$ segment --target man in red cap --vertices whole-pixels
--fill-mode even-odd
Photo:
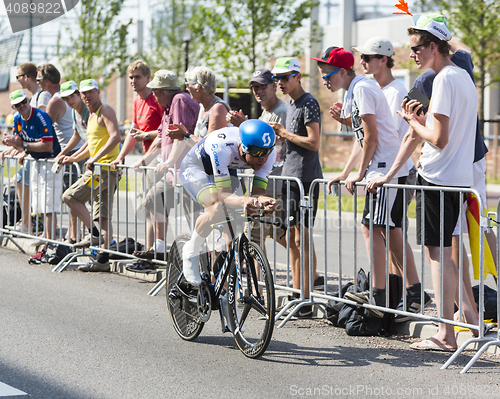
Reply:
[[[353,194],[357,182],[385,175],[393,163],[398,152],[400,141],[387,100],[377,83],[361,75],[356,75],[353,69],[354,56],[349,52],[337,47],[329,47],[321,58],[311,58],[318,61],[318,66],[326,87],[333,92],[343,89],[347,91],[340,115],[332,113],[333,118],[345,124],[351,124],[357,141],[354,143],[350,157],[341,174],[329,180],[328,187],[330,192],[332,184],[343,181],[348,191]],[[382,234],[385,233],[387,220],[392,229],[398,222],[398,218],[402,218],[402,198],[395,199],[397,190],[380,187],[375,194],[366,196],[365,207],[362,220],[362,229],[373,275],[373,297],[369,296],[369,291],[361,293],[350,293],[349,299],[361,304],[368,303],[381,306],[385,306],[385,242]],[[370,223],[373,223],[373,254],[370,250]],[[368,309],[375,317],[383,317],[383,313],[376,309]],[[358,165],[358,172],[350,177],[350,172]],[[395,176],[393,183],[396,185],[401,174]],[[389,219],[386,218],[388,209],[390,212]],[[387,207],[387,197],[389,197],[389,207]]]

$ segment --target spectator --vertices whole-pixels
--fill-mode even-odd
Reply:
[[[70,152],[73,147],[73,143],[78,143],[84,140],[84,144],[77,150],[70,154],[76,157],[81,153],[86,152],[88,144],[86,143],[87,137],[87,126],[89,115],[89,111],[82,99],[77,84],[73,81],[62,83],[61,88],[61,97],[71,109],[72,115],[72,119],[73,135],[68,144],[53,161],[56,163],[61,163]],[[77,234],[77,219],[75,214],[71,212],[70,215],[70,227],[68,241],[72,244],[76,244]],[[84,165],[86,158],[78,162],[80,172],[84,172]]]
[[[61,146],[61,152],[65,155],[70,156],[82,147],[83,141],[79,137],[74,135],[72,110],[61,97],[60,78],[60,73],[54,65],[50,64],[45,64],[37,67],[37,80],[44,91],[47,91],[52,96],[47,105],[47,111],[53,122],[54,131]],[[64,167],[63,178],[63,189],[64,191],[78,179],[78,172],[77,168],[70,165]],[[76,239],[77,219],[75,214],[71,213],[70,220],[70,238]],[[60,153],[55,161],[63,160]]]
[[[477,121],[475,135],[475,145],[473,169],[473,184],[472,188],[478,191],[481,196],[480,202],[485,208],[486,200],[486,161],[485,156],[488,151],[483,139],[478,116]],[[457,40],[452,38],[449,42],[451,47],[452,54],[450,59],[454,64],[467,71],[474,83],[473,65],[471,57],[472,50],[469,47]],[[433,82],[436,75],[432,69],[428,69],[416,78],[414,85],[417,88],[430,99],[432,95]],[[468,257],[463,255],[463,280],[465,289],[471,303],[475,309],[475,302],[470,278]],[[452,258],[456,265],[459,266],[459,253],[460,245],[459,240],[460,228],[458,222],[453,233],[452,244]],[[492,253],[496,255],[496,238],[494,232],[492,231],[485,231],[486,238]],[[464,203],[463,220],[463,232],[468,233],[467,226],[465,217],[466,205]],[[458,291],[457,289],[455,303],[459,304]],[[462,253],[466,254],[465,245]],[[494,261],[496,262],[496,256],[493,256]]]
[[[216,89],[216,77],[214,72],[209,68],[201,66],[188,69],[185,74],[186,82],[186,88],[192,98],[201,105],[195,130],[193,135],[183,131],[176,134],[170,133],[172,139],[181,139],[186,137],[190,146],[192,146],[208,134],[215,130],[228,126],[226,119],[226,115],[230,108],[222,99],[215,95]],[[182,132],[186,136],[181,136]]]
[[[102,242],[103,248],[108,248],[113,236],[113,231],[111,222],[113,202],[113,195],[117,181],[117,172],[110,167],[102,166],[94,168],[96,162],[108,164],[114,161],[119,153],[120,134],[115,112],[109,105],[105,105],[101,102],[98,84],[94,79],[87,79],[80,82],[80,91],[90,113],[87,131],[88,149],[76,156],[66,156],[62,162],[66,164],[77,162],[90,156],[86,164],[86,172],[69,188],[63,193],[63,200],[82,221],[90,232],[81,241],[73,246],[77,248],[84,248]],[[105,252],[100,252],[95,260],[88,266],[80,266],[79,270],[87,272],[105,272],[110,271],[109,254]],[[100,189],[94,185],[93,173],[100,171],[99,181]],[[91,217],[85,203],[90,200],[93,194],[93,208]],[[92,222],[100,221],[100,232]],[[93,193],[90,186],[94,186]]]
[[[160,177],[154,180],[159,182],[147,192],[145,200],[146,218],[151,221],[157,220],[156,242],[153,242],[153,235],[148,238],[146,251],[136,251],[134,255],[143,258],[150,259],[154,258],[156,252],[158,259],[162,259],[165,251],[165,238],[164,234],[168,220],[164,218],[163,211],[166,206],[168,219],[168,211],[174,206],[174,179],[170,173],[166,174],[169,168],[174,168],[179,171],[181,162],[185,155],[189,151],[189,147],[184,140],[172,140],[169,136],[169,132],[175,130],[177,134],[181,130],[191,135],[194,131],[199,110],[199,105],[186,93],[181,91],[177,83],[177,77],[174,72],[167,70],[160,70],[155,73],[154,79],[147,86],[151,89],[159,105],[165,108],[161,123],[158,128],[157,135],[145,156],[133,166],[137,167],[148,165],[161,152],[161,162],[156,166],[155,171]],[[154,213],[156,203],[157,214]]]
[[[274,122],[270,123],[279,138],[285,139],[286,145],[286,156],[282,173],[285,176],[297,177],[302,181],[305,193],[308,193],[313,180],[323,177],[319,158],[321,113],[317,100],[309,93],[305,92],[301,84],[301,69],[300,62],[295,58],[278,58],[272,71],[274,81],[277,82],[282,94],[288,94],[290,98],[285,125]],[[309,247],[313,252],[313,279],[317,281],[316,268],[317,261],[313,242],[309,242],[309,217],[309,211],[305,215],[305,220],[301,220],[300,213],[300,196],[299,185],[295,182],[290,182],[290,199],[287,193],[287,185],[283,185],[282,196],[283,204],[287,204],[290,212],[289,228],[290,238],[289,243],[293,282],[293,288],[300,289],[301,283],[300,257],[304,258],[304,281],[305,298],[309,298]],[[314,219],[317,211],[319,192],[319,185],[317,185],[311,199]],[[312,305],[307,305],[300,308],[296,314],[300,317],[312,317]],[[300,229],[304,228],[304,243],[301,249]],[[282,219],[287,221],[287,209],[282,210]],[[297,298],[299,294],[295,293],[292,297]]]
[[[410,129],[404,139],[395,162],[386,175],[370,182],[368,189],[373,190],[378,185],[389,182],[415,149],[421,139],[424,140],[419,163],[418,184],[424,186],[445,186],[470,187],[473,182],[473,151],[477,119],[477,91],[467,72],[454,64],[449,57],[451,35],[445,18],[438,14],[413,16],[414,26],[407,29],[410,39],[410,55],[419,69],[431,68],[436,74],[433,86],[432,100],[427,117],[416,113],[423,107],[416,100],[404,101],[400,115],[409,123]],[[417,238],[421,242],[421,229],[425,228],[424,243],[426,256],[431,266],[433,283],[439,314],[446,319],[453,320],[455,292],[458,286],[459,276],[458,268],[452,259],[452,236],[461,208],[458,192],[444,192],[444,214],[440,209],[440,191],[426,191],[424,204],[417,190],[417,214],[421,213],[421,206],[425,209],[425,226],[417,217]],[[438,332],[433,337],[411,345],[411,349],[424,350],[454,351],[457,347],[453,324],[439,323]],[[470,324],[478,324],[479,320],[468,297],[465,294],[463,305],[465,317]],[[440,234],[440,221],[444,222],[444,236]],[[443,281],[443,292],[440,291],[441,272],[445,277]],[[444,252],[439,251],[442,243]],[[443,261],[441,265],[440,259],[442,255]]]
[[[361,47],[353,49],[361,53],[361,64],[366,74],[372,74],[381,89],[389,105],[396,130],[400,140],[400,144],[408,129],[408,125],[396,112],[401,109],[401,103],[408,93],[403,84],[392,75],[394,49],[392,43],[383,37],[378,36],[370,39]],[[403,305],[403,301],[399,304],[398,309],[418,314],[421,310],[421,286],[416,267],[412,249],[407,240],[405,245],[402,223],[403,210],[398,208],[398,215],[394,215],[393,220],[395,224],[389,235],[389,245],[391,257],[389,272],[403,277],[403,248],[406,244],[407,263],[406,268],[406,309]],[[398,178],[398,184],[405,184],[416,185],[416,170],[413,162],[410,157],[402,169],[403,174],[408,171],[405,175]],[[396,315],[395,322],[403,322],[409,320],[411,316]],[[424,307],[429,306],[433,302],[428,294],[424,292]],[[407,206],[411,200],[412,194],[407,189]],[[397,196],[403,197],[403,190],[397,190]],[[397,198],[396,203],[403,204],[402,198]],[[385,228],[381,232],[385,239]]]
[[[263,110],[259,119],[267,123],[274,122],[286,124],[287,105],[276,96],[277,84],[274,82],[272,72],[267,69],[258,69],[253,73],[248,85],[252,91],[257,102],[262,106]],[[260,244],[264,244],[267,237],[274,238],[274,226],[267,224],[255,223],[251,223],[251,240]],[[285,156],[284,139],[278,139],[275,146],[276,152],[276,160],[272,171],[269,175],[281,176]],[[276,199],[277,203],[276,209],[281,211],[281,194],[283,185],[281,180],[277,180],[275,187],[271,182],[266,189],[266,196],[271,197]],[[249,118],[240,111],[231,111],[226,115],[226,120],[234,126],[239,127],[241,123]],[[277,241],[286,246],[285,240],[279,238],[283,233],[278,231]],[[270,221],[273,221],[273,215],[266,214],[265,218]],[[262,246],[265,252],[265,245]]]
[[[19,163],[23,164],[24,158],[29,155],[38,160],[43,158],[48,159],[54,158],[60,151],[60,146],[52,126],[52,122],[47,113],[36,108],[32,108],[24,91],[20,89],[10,93],[11,106],[18,111],[14,118],[13,134],[3,138],[2,143],[17,150]],[[52,165],[46,162],[39,162],[32,166],[30,174],[31,178],[30,186],[32,190],[32,208],[36,214],[44,214],[44,228],[43,237],[50,239],[55,239],[55,228],[57,224],[56,215],[61,206],[62,180],[52,172]],[[23,214],[24,218],[30,219],[29,214]]]
[[[126,138],[119,155],[115,161],[110,165],[114,168],[123,163],[126,156],[132,149],[135,145],[137,141],[142,142],[144,153],[147,153],[153,141],[156,137],[158,128],[161,122],[164,111],[164,106],[159,105],[150,87],[147,86],[150,79],[151,71],[147,63],[142,60],[137,60],[128,66],[127,71],[131,85],[137,94],[133,104],[133,119],[130,131]],[[155,224],[153,219],[147,217],[146,222],[146,248],[152,248],[155,238]],[[144,196],[156,183],[153,171],[147,170],[144,175],[143,186]],[[160,245],[157,252],[164,252],[163,238],[157,236],[163,234],[163,223],[158,221],[156,224],[157,246]],[[151,161],[150,166],[156,166],[158,162],[155,157]]]
[[[47,91],[43,91],[37,80],[37,66],[30,62],[19,65],[17,72],[16,79],[20,84],[23,89],[29,91],[32,95],[30,101],[31,108],[36,108],[42,111],[46,111],[47,104],[51,98],[51,94]],[[16,189],[19,200],[22,204],[22,213],[23,217],[17,226],[15,226],[15,230],[26,233],[31,233],[30,200],[29,184],[30,182],[30,164],[29,160],[25,160],[16,175]],[[4,155],[15,155],[14,153],[8,154]]]
[[[399,135],[395,127],[389,106],[381,89],[374,81],[360,75],[356,75],[353,70],[354,58],[351,53],[337,47],[329,47],[321,58],[312,58],[318,61],[318,67],[324,80],[323,84],[333,93],[343,89],[347,91],[341,113],[343,119],[350,118],[353,130],[356,137],[350,157],[341,174],[329,180],[328,187],[330,192],[332,183],[344,181],[346,189],[352,194],[356,188],[355,184],[364,179],[368,181],[378,176],[384,175],[396,157],[400,143]],[[362,230],[373,276],[372,280],[373,294],[372,298],[369,291],[346,294],[346,298],[362,304],[368,303],[382,306],[386,305],[385,274],[385,243],[383,235],[386,229],[387,218],[386,209],[390,209],[389,225],[392,229],[397,223],[401,223],[402,195],[396,202],[396,190],[381,188],[372,195],[366,196],[362,222]],[[376,309],[367,309],[376,317],[383,317],[383,312]],[[396,185],[400,176],[408,173],[408,168],[391,182]],[[352,177],[348,176],[359,163],[358,172]],[[373,234],[370,234],[370,224],[373,224]],[[373,208],[373,215],[370,211],[370,204]],[[369,241],[373,243],[371,251]]]

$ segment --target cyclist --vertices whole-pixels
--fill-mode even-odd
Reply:
[[[233,209],[242,209],[249,214],[256,213],[260,208],[267,212],[273,212],[276,207],[276,199],[265,196],[268,178],[276,158],[274,130],[270,125],[260,120],[249,120],[244,122],[239,127],[226,127],[213,132],[193,147],[185,157],[181,166],[181,182],[185,190],[207,210],[197,218],[192,237],[183,247],[183,264],[184,276],[188,282],[194,286],[201,284],[198,262],[199,249],[211,231],[211,225],[221,220],[225,216],[224,206]],[[255,173],[250,197],[244,196],[239,186],[236,169],[253,169]]]

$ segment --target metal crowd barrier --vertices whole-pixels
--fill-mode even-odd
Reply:
[[[343,277],[347,275],[350,279],[354,278],[355,285],[358,268],[357,256],[358,252],[357,237],[358,216],[357,209],[357,191],[349,198],[353,199],[353,214],[347,214],[352,218],[353,240],[353,267],[349,271],[343,266],[346,246],[342,237],[347,233],[344,229],[347,221],[346,212],[342,212],[342,199],[341,186],[345,183],[337,184],[332,187],[333,195],[337,202],[336,218],[327,208],[327,180],[317,179],[311,184],[309,196],[311,198],[315,184],[321,185],[323,189],[320,193],[323,197],[323,215],[325,223],[321,230],[323,238],[325,287],[322,293],[313,291],[313,282],[312,267],[309,268],[310,278],[310,299],[301,298],[301,303],[323,307],[325,303],[316,299],[335,301],[353,305],[357,304],[341,297],[342,286],[345,282]],[[479,294],[479,321],[478,325],[466,323],[462,320],[463,276],[463,257],[468,255],[463,253],[463,239],[462,224],[466,222],[461,211],[458,220],[460,231],[459,241],[460,247],[459,266],[459,321],[443,319],[442,309],[443,299],[441,295],[438,308],[440,312],[436,317],[424,314],[424,308],[417,314],[369,304],[363,305],[364,307],[434,322],[450,324],[479,331],[479,336],[468,340],[458,349],[442,368],[447,368],[466,347],[472,343],[485,343],[461,373],[466,372],[489,345],[499,345],[500,332],[492,342],[492,338],[484,336],[484,279],[484,228],[489,228],[489,219],[484,216],[484,207],[480,205],[480,232],[479,237],[480,255],[479,259],[480,269]],[[428,187],[408,185],[386,184],[387,189],[403,190],[403,202],[407,203],[408,191],[419,190],[423,199],[428,191],[439,191],[441,212],[443,216],[444,192],[459,192],[460,203],[464,203],[466,194],[471,193],[481,198],[477,190],[452,187]],[[334,240],[329,240],[328,222],[337,225],[337,245],[335,249],[338,253],[336,265],[326,255],[327,248],[332,246]],[[421,298],[424,294],[426,273],[430,273],[430,268],[426,271],[426,262],[424,254],[424,237],[422,237],[421,250],[421,258],[419,274],[421,285]],[[403,266],[403,301],[406,309],[406,244],[408,237],[404,233]],[[386,302],[388,305],[389,293],[389,248],[386,244],[385,274],[386,278]],[[441,231],[440,250],[440,263],[443,264],[443,237],[444,227],[441,215],[440,226]],[[373,253],[373,219],[370,219],[370,253]],[[403,206],[403,231],[407,231],[407,208]],[[389,212],[386,212],[386,238],[390,235],[389,222]],[[369,262],[370,280],[370,297],[372,294],[372,279],[373,273],[371,261]],[[445,277],[441,269],[440,278],[440,292],[443,292],[443,281]],[[329,281],[334,283],[334,289],[329,292],[328,287]],[[424,206],[418,216],[424,220]],[[373,203],[370,202],[369,212],[373,215]],[[357,183],[356,187],[364,187],[367,183]],[[311,241],[313,236],[313,227],[309,231]],[[334,273],[327,267],[334,264]],[[312,265],[312,250],[308,254]],[[500,258],[497,245],[497,263]],[[496,214],[500,214],[500,203]],[[387,210],[389,203],[389,196],[387,196]],[[312,213],[310,213],[311,223],[312,227]],[[309,201],[307,206],[312,207]],[[500,305],[500,297],[497,298]]]
[[[66,215],[69,215],[69,211],[60,198],[60,205],[56,202],[49,204],[56,208],[53,212],[47,212],[49,201],[47,201],[47,191],[40,193],[43,179],[45,183],[50,176],[52,193],[56,190],[56,184],[60,184],[62,191],[64,173],[69,173],[69,186],[74,182],[73,170],[77,171],[75,175],[80,176],[80,170],[77,164],[67,166],[57,174],[50,172],[55,162],[51,159],[42,159],[36,160],[30,156],[24,157],[23,166],[19,164],[16,157],[5,156],[1,163],[1,171],[0,184],[4,198],[3,208],[5,212],[0,217],[0,238],[2,243],[4,238],[10,241],[24,253],[20,245],[16,242],[15,237],[33,238],[47,243],[60,244],[64,236],[64,231],[61,227],[57,228],[57,219],[62,227]],[[16,176],[22,167],[30,167],[30,177],[36,169],[40,179],[26,183],[24,172],[20,182],[23,188],[20,199],[17,190]],[[44,231],[39,228],[39,218],[48,213],[54,214],[51,223],[52,239],[38,236]],[[33,214],[31,210],[34,195],[33,191],[37,192],[37,205],[40,199],[44,206],[41,212],[38,204]],[[18,202],[22,212],[25,201],[29,203],[28,207],[30,211],[28,215],[20,215],[16,205]],[[28,232],[16,231],[16,221],[20,226],[24,226],[26,216],[30,219],[28,223]],[[29,198],[25,197],[25,186],[29,186]],[[14,194],[13,202],[15,208],[12,209],[11,199],[12,190]],[[32,228],[33,216],[35,221],[34,229]],[[65,245],[71,246],[71,244],[63,243]],[[13,218],[11,221],[11,213]]]
[[[300,192],[300,214],[303,221],[307,211],[312,209],[312,198],[316,186],[320,184],[320,197],[323,201],[323,210],[319,209],[316,224],[321,220],[324,225],[313,227],[312,212],[309,212],[309,242],[312,243],[315,233],[322,237],[322,245],[309,245],[309,298],[306,298],[304,245],[306,237],[304,228],[300,228],[300,290],[294,289],[290,282],[292,275],[290,263],[290,229],[286,235],[286,248],[282,249],[277,242],[276,227],[272,246],[267,245],[267,252],[273,272],[276,289],[300,294],[300,298],[290,300],[276,316],[276,320],[285,317],[278,327],[283,327],[303,306],[314,305],[324,309],[325,301],[331,299],[335,301],[350,304],[356,304],[341,297],[342,287],[347,280],[355,279],[359,269],[358,254],[363,252],[357,242],[358,233],[357,190],[353,196],[353,213],[343,212],[341,187],[343,183],[334,185],[334,196],[338,209],[335,213],[328,209],[327,180],[318,179],[313,182],[307,194],[300,179],[282,176],[270,176],[269,183],[275,198],[280,194],[277,186],[281,181],[290,199],[290,186],[293,181],[297,184]],[[132,237],[136,243],[146,238],[146,224],[141,218],[139,199],[141,194],[146,196],[144,174],[148,171],[153,171],[154,167],[140,167],[138,171],[129,166],[121,165],[118,173],[125,182],[125,190],[120,188],[119,177],[114,192],[108,178],[108,204],[114,195],[113,218],[108,223],[108,231],[113,228],[115,240],[119,243],[121,237]],[[446,368],[471,343],[485,343],[462,371],[466,372],[490,345],[500,345],[500,331],[495,339],[484,336],[483,326],[484,300],[484,233],[479,235],[480,254],[479,325],[465,323],[462,319],[463,284],[459,284],[459,311],[460,317],[458,321],[444,319],[442,312],[442,298],[438,307],[440,311],[436,317],[424,313],[423,309],[417,314],[369,304],[363,306],[391,313],[404,315],[426,320],[479,330],[479,336],[464,343],[442,367]],[[154,198],[157,194],[156,182],[171,172],[174,179],[174,206],[170,211],[164,229],[165,245],[184,231],[192,231],[197,208],[192,200],[184,195],[178,175],[174,169],[170,169],[162,176],[152,172],[154,178],[152,188]],[[473,193],[480,199],[479,193],[471,189],[458,189],[454,187],[427,187],[407,185],[387,184],[389,190],[403,190],[403,202],[407,204],[411,191],[419,190],[423,198],[430,191],[439,191],[443,210],[444,192],[459,191],[462,203],[467,193]],[[15,237],[38,238],[36,228],[34,233],[13,232],[7,225],[13,224],[9,200],[6,207],[7,219],[5,224],[1,214],[0,239],[11,239],[22,252],[21,248],[15,241]],[[2,163],[1,187],[9,192],[19,167],[17,162],[12,175],[11,162],[15,162],[15,158],[5,157]],[[314,291],[313,258],[314,247],[320,255],[317,259],[323,259],[322,271],[326,280],[322,292]],[[93,257],[91,253],[84,251],[70,254],[52,270],[62,272],[73,259],[84,256]],[[425,290],[425,277],[428,273],[424,253],[424,245],[420,244],[422,255],[419,270],[422,298]],[[463,236],[461,227],[465,220],[460,212],[459,218],[460,232],[459,280],[463,282],[463,260],[465,255],[462,248]],[[406,243],[409,237],[404,233],[403,262],[403,301],[406,308],[406,272],[407,262]],[[110,249],[108,239],[108,247],[90,246],[89,250],[102,251],[134,260],[127,247],[125,253]],[[345,238],[353,235],[353,264],[346,267],[345,255],[348,251]],[[386,304],[389,297],[389,247],[385,249]],[[53,160],[29,160],[36,165],[44,165],[45,180]],[[480,210],[480,229],[489,228],[488,220],[481,205]],[[156,296],[165,285],[165,277],[147,294]],[[63,226],[65,206],[61,200],[61,207],[57,209],[59,224]],[[163,209],[158,209],[154,200],[153,216],[161,212],[166,219],[167,209],[165,201]],[[103,187],[100,183],[96,188],[91,184],[91,213],[94,191],[98,190],[102,197]],[[408,230],[407,208],[403,207],[403,232]],[[239,178],[249,182],[245,185],[250,189],[252,174],[240,174]],[[110,165],[96,163],[92,176]],[[154,263],[166,266],[167,249],[165,247],[163,260],[153,259]],[[373,221],[370,225],[370,252],[373,253]],[[286,220],[290,219],[289,203],[283,205]],[[372,293],[372,266],[371,261],[368,268],[370,272],[370,296]],[[441,238],[439,262],[443,263],[443,242]],[[62,243],[54,237],[43,241],[57,244]],[[387,211],[386,238],[390,235]],[[497,245],[496,260],[500,260],[500,245]],[[440,293],[443,288],[443,272],[440,278]],[[52,229],[55,234],[57,225],[53,218]],[[155,240],[159,232],[154,227],[153,233]],[[17,209],[13,209],[13,217],[17,220]],[[261,238],[261,246],[266,247],[265,239]],[[366,183],[358,183],[356,187],[364,187]],[[373,214],[373,205],[370,201],[370,213]],[[497,207],[497,215],[500,214],[500,201]],[[418,217],[424,218],[424,208]],[[500,296],[497,308],[500,314]],[[59,227],[60,239],[64,237]],[[287,263],[278,263],[285,258]],[[25,198],[19,198],[21,205]],[[440,224],[443,233],[443,219]],[[274,215],[275,220],[281,215]],[[155,218],[150,221],[155,225]],[[103,222],[100,216],[99,225]],[[500,228],[497,224],[497,235]],[[500,287],[497,282],[497,293]],[[329,251],[335,255],[329,256]]]

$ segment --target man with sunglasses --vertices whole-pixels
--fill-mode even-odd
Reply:
[[[19,156],[23,159],[27,154],[36,159],[51,159],[59,153],[61,148],[52,126],[52,121],[47,113],[31,106],[25,93],[22,89],[10,93],[11,106],[18,112],[14,118],[13,135],[6,137],[2,140],[3,144],[10,146],[19,152]],[[36,167],[31,167],[30,182],[33,211],[37,214],[45,214],[44,237],[50,239],[55,239],[55,232],[53,227],[57,226],[56,215],[61,209],[62,180],[51,171],[52,164],[43,162]],[[29,219],[31,215],[23,213],[23,217]]]
[[[408,28],[411,50],[410,55],[419,69],[431,68],[436,74],[433,84],[431,104],[427,115],[419,114],[422,104],[415,100],[403,101],[402,110],[398,113],[409,123],[409,130],[403,141],[394,164],[387,173],[368,185],[369,190],[375,189],[377,185],[388,183],[423,139],[424,140],[419,161],[418,184],[424,186],[443,186],[470,187],[473,183],[473,166],[477,117],[477,106],[478,96],[476,88],[467,71],[455,65],[450,59],[450,44],[451,34],[446,20],[441,14],[413,15],[413,26]],[[441,212],[441,193],[437,191],[426,191],[424,196],[417,190],[417,215],[424,206],[425,218],[423,222],[417,217],[417,238],[419,245],[422,240],[425,246],[425,255],[431,267],[433,284],[436,295],[435,301],[440,315],[445,319],[452,320],[454,312],[454,302],[459,286],[459,272],[457,266],[452,259],[452,237],[462,206],[458,192],[444,192],[443,212]],[[457,346],[453,324],[439,323],[438,333],[429,338],[411,345],[411,349],[422,350],[455,351]],[[463,312],[468,323],[475,325],[479,323],[478,316],[468,296],[463,295]],[[441,272],[444,277],[441,291]]]
[[[308,193],[313,180],[323,177],[319,157],[321,114],[319,104],[315,98],[304,90],[301,84],[302,79],[300,62],[295,58],[278,58],[272,71],[274,79],[282,93],[291,96],[288,105],[286,124],[276,123],[271,123],[278,137],[285,139],[286,145],[286,157],[283,167],[283,176],[289,176],[299,178],[302,182],[305,192]],[[283,185],[282,195],[283,203],[289,207],[290,217],[290,256],[292,268],[293,285],[294,289],[300,289],[301,274],[300,267],[301,250],[300,239],[300,231],[303,227],[305,240],[303,244],[305,294],[305,298],[309,298],[309,248],[313,247],[313,275],[314,281],[318,281],[316,270],[317,261],[313,243],[309,241],[309,211],[305,215],[305,220],[301,220],[300,211],[300,191],[297,183],[291,181],[289,198],[287,184]],[[318,204],[319,190],[319,185],[316,185],[311,199],[312,203],[313,223],[315,218]],[[312,317],[312,305],[308,305],[300,308],[296,314],[300,317]],[[282,209],[282,219],[287,220],[287,209]],[[299,297],[298,293],[293,293],[291,300]]]
[[[400,141],[388,103],[381,89],[374,81],[354,72],[354,56],[342,48],[332,46],[327,49],[321,58],[311,58],[318,62],[318,67],[324,80],[324,85],[334,93],[342,89],[347,90],[341,114],[343,120],[350,119],[356,139],[350,157],[341,174],[331,179],[328,184],[329,192],[334,183],[345,181],[345,187],[352,195],[356,189],[355,184],[365,179],[369,181],[375,177],[384,175],[393,163],[399,149]],[[396,200],[396,190],[382,188],[373,195],[366,197],[362,221],[362,230],[373,276],[373,297],[368,291],[360,293],[350,293],[349,299],[359,303],[370,303],[385,307],[385,243],[383,235],[386,229],[388,208],[390,211],[389,224],[392,229],[395,225],[395,216],[399,214],[402,206],[402,197]],[[367,309],[376,317],[382,318],[384,313],[376,309]],[[393,183],[397,184],[397,178],[409,174],[407,170],[395,176]],[[349,175],[357,165],[359,171],[352,176]],[[370,237],[373,242],[373,254],[370,248]],[[373,235],[370,234],[370,224],[373,224]]]
[[[189,283],[197,287],[201,282],[198,258],[199,250],[202,246],[205,239],[212,231],[211,224],[224,220],[226,212],[226,207],[232,209],[242,209],[249,214],[263,210],[267,212],[274,212],[276,205],[276,200],[265,195],[269,173],[272,169],[276,157],[275,146],[275,134],[273,128],[268,124],[260,120],[252,119],[242,123],[239,127],[228,127],[217,130],[206,136],[189,151],[182,163],[180,173],[182,185],[192,198],[205,208],[205,212],[197,218],[192,237],[183,247],[183,260],[184,276]],[[255,173],[253,180],[251,196],[244,196],[237,175],[237,169],[253,169]]]
[[[408,129],[407,123],[396,113],[401,109],[401,103],[408,93],[404,85],[392,75],[394,49],[392,43],[384,37],[376,36],[367,41],[363,46],[353,47],[352,49],[361,53],[361,64],[366,74],[372,74],[381,89],[389,105],[395,126],[401,142]],[[391,257],[389,271],[394,274],[403,276],[403,247],[406,246],[407,261],[406,276],[407,308],[404,309],[402,301],[397,308],[418,314],[421,310],[421,286],[416,267],[412,249],[408,241],[404,244],[403,225],[403,207],[397,207],[397,214],[393,215],[395,226],[390,232],[389,236]],[[398,184],[416,185],[416,168],[411,158],[409,158],[401,171],[409,171],[405,175],[398,178]],[[395,322],[403,322],[409,320],[410,316],[396,315]],[[430,306],[433,300],[425,293],[424,307]],[[407,206],[412,198],[412,194],[407,190]],[[397,196],[403,196],[403,191],[398,189]],[[399,204],[404,204],[398,199]]]

